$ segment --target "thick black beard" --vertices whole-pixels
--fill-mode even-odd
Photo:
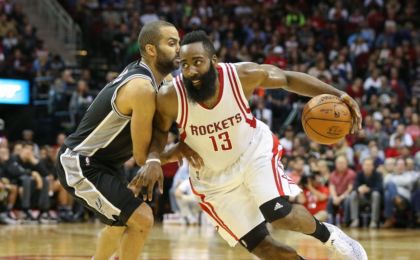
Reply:
[[[194,102],[198,103],[206,101],[215,95],[216,91],[216,80],[218,75],[214,67],[212,62],[209,69],[205,74],[200,77],[195,78],[191,79],[183,78],[183,81],[189,98]],[[195,87],[192,82],[194,80],[200,80],[200,84],[199,88]]]
[[[162,75],[166,75],[179,68],[175,61],[176,57],[172,58],[174,59],[168,59],[157,47],[157,53],[156,68]]]

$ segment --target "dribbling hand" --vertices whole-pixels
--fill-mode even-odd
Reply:
[[[362,129],[362,118],[359,106],[355,100],[346,93],[345,93],[340,96],[340,100],[344,102],[349,108],[352,114],[353,121],[353,125],[351,130],[351,134],[355,134],[356,133]]]
[[[133,180],[128,184],[128,188],[131,189],[136,197],[142,194],[144,201],[148,200],[151,201],[153,194],[153,189],[156,182],[158,182],[158,187],[161,194],[163,193],[163,172],[161,166],[159,162],[152,161],[143,166],[137,173]]]

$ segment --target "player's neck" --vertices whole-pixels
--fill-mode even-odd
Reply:
[[[157,85],[159,86],[167,75],[162,74],[156,67],[153,63],[149,62],[147,59],[143,58],[142,57],[141,62],[147,65],[150,69],[152,73]]]

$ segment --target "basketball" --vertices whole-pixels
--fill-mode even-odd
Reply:
[[[323,94],[311,98],[304,107],[302,115],[302,125],[305,132],[311,140],[321,144],[333,144],[337,142],[348,134],[349,134],[352,126],[352,115],[347,105],[336,96],[327,94]]]

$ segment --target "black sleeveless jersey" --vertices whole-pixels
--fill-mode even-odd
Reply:
[[[100,92],[86,112],[81,121],[76,131],[65,140],[65,145],[74,151],[84,156],[92,157],[97,161],[108,165],[119,166],[121,165],[132,156],[132,143],[130,127],[131,117],[121,114],[116,106],[115,102],[118,89],[129,81],[135,78],[143,78],[149,80],[157,92],[158,88],[150,68],[142,62],[137,61],[128,65],[116,79],[106,85]]]

